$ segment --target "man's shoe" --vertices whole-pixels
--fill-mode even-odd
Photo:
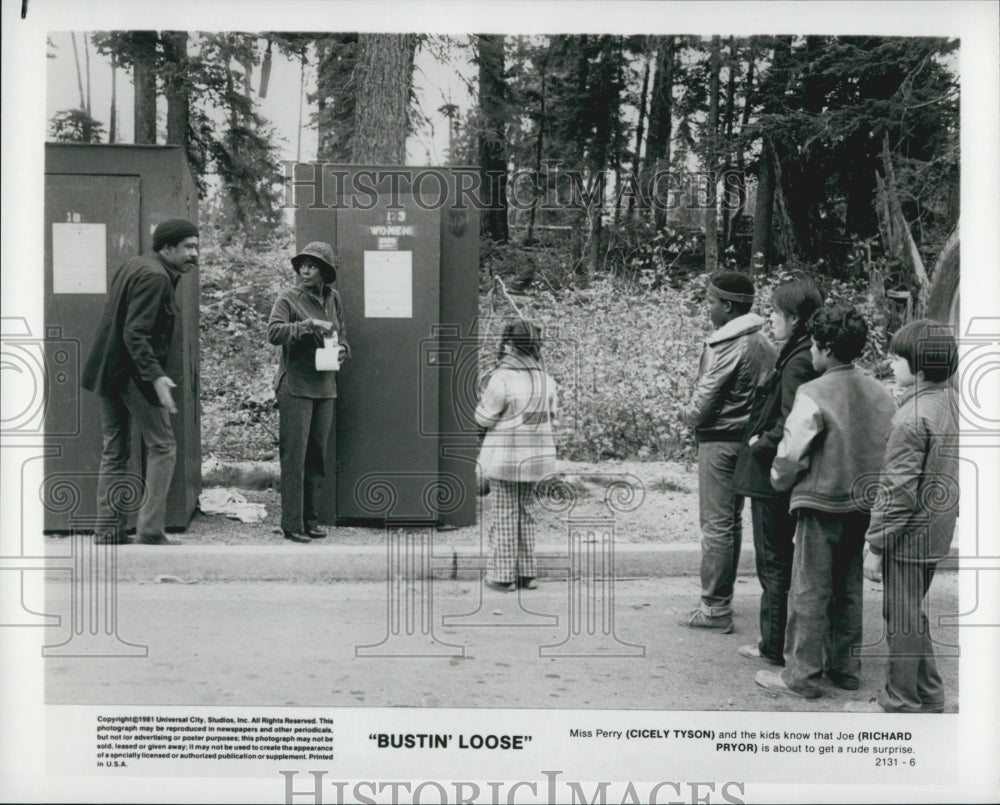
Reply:
[[[514,592],[517,588],[516,582],[500,582],[485,580],[484,585],[493,589],[505,592]]]
[[[157,536],[149,537],[141,537],[137,540],[139,544],[150,545],[176,545],[181,544],[176,541],[171,540],[161,535]]]
[[[816,692],[809,694],[803,693],[789,688],[785,683],[780,673],[765,670],[761,670],[756,673],[754,679],[755,683],[769,691],[778,692],[801,698],[817,698],[820,694]]]
[[[132,544],[133,540],[129,537],[124,535],[118,536],[108,533],[95,535],[94,540],[94,545],[107,545],[128,544]]]
[[[283,531],[283,535],[285,539],[300,543],[307,543],[312,542],[308,536],[291,531]]]
[[[706,615],[700,608],[697,608],[677,619],[678,624],[690,628],[704,629],[718,631],[725,634],[733,633],[734,629],[732,615],[714,617]]]
[[[327,536],[326,530],[317,525],[310,525],[306,527],[305,534],[312,539],[321,539]]]
[[[941,703],[923,703],[920,712],[923,713],[943,713],[945,705],[942,701]]]
[[[855,691],[859,689],[860,685],[860,680],[856,677],[843,675],[835,671],[827,671],[824,676],[830,683],[841,689],[849,691]]]
[[[762,655],[757,644],[750,645],[744,645],[739,647],[738,652],[741,656],[753,659],[760,659],[774,665],[784,665],[784,663]]]
[[[538,588],[538,583],[534,577],[519,577],[518,582],[518,586],[523,589],[534,590]]]

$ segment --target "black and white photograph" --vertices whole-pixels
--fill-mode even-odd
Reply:
[[[32,0],[4,7],[0,668],[5,668],[2,802],[701,802],[996,801],[1000,607],[995,489],[998,466],[1000,7],[996,2],[295,2],[105,3]]]

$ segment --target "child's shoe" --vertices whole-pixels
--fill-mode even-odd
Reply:
[[[484,583],[487,587],[504,592],[511,592],[516,591],[517,587],[516,582],[501,582],[485,580]]]
[[[733,633],[734,629],[732,615],[728,615],[715,617],[707,615],[698,607],[690,612],[678,618],[677,622],[681,625],[690,628],[694,628],[718,631],[725,634]]]
[[[821,694],[817,691],[812,691],[809,693],[802,692],[789,688],[784,681],[780,673],[765,670],[761,670],[755,675],[754,680],[757,684],[770,691],[783,693],[801,698],[818,698]]]

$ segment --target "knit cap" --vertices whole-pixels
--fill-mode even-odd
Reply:
[[[153,251],[159,251],[165,246],[175,246],[188,237],[199,237],[198,227],[190,221],[180,218],[174,218],[162,222],[156,226],[153,235]]]

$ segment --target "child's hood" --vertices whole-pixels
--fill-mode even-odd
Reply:
[[[745,335],[760,331],[765,323],[765,319],[754,313],[750,312],[733,319],[708,336],[706,342],[710,345],[715,345]]]

